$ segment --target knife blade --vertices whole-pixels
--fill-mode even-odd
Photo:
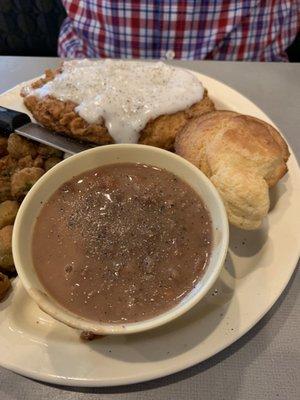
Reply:
[[[79,142],[71,138],[65,137],[58,133],[49,130],[35,123],[31,122],[30,118],[27,114],[0,106],[0,133],[7,135],[14,132],[29,139],[48,145],[67,153],[71,154],[75,154],[88,149],[95,147],[94,145],[85,143]]]

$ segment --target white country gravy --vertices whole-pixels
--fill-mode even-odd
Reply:
[[[150,120],[154,119],[163,114],[171,114],[185,109],[200,101],[203,97],[204,89],[200,81],[191,73],[183,69],[172,67],[160,62],[151,63],[145,62],[112,60],[108,59],[95,61],[85,59],[64,62],[61,73],[40,88],[32,90],[31,93],[37,96],[51,95],[60,100],[65,101],[69,100],[77,104],[76,110],[81,117],[89,123],[99,122],[103,119],[110,134],[116,143],[136,143],[138,139],[138,134]]]
[[[147,165],[129,163],[104,166],[81,174],[62,185],[43,206],[35,225],[32,243],[32,251],[34,266],[42,283],[52,297],[75,314],[94,320],[111,323],[140,321],[162,313],[178,304],[183,297],[192,290],[201,277],[210,257],[212,234],[210,215],[198,194],[186,183],[168,171]]]

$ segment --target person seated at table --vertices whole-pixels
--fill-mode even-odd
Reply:
[[[234,0],[171,1],[131,0],[127,1],[111,0],[102,1],[86,0],[82,1],[62,0],[68,16],[62,24],[59,38],[58,51],[60,56],[76,58],[89,57],[171,59],[198,60],[196,59],[267,61],[288,61],[286,49],[293,41],[299,29],[300,11],[299,0],[286,1],[278,0],[267,1],[247,0],[238,1]]]

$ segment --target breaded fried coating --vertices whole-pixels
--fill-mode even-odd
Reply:
[[[29,167],[36,167],[43,168],[44,164],[44,160],[42,156],[39,155],[33,159],[30,155],[28,155],[18,160],[18,169],[23,169]]]
[[[0,230],[0,268],[5,271],[11,272],[14,271],[14,265],[12,253],[12,236],[13,226],[9,225],[4,227]]]
[[[53,167],[61,161],[61,158],[55,157],[51,157],[46,160],[45,161],[44,165],[45,171],[47,171]]]
[[[17,165],[19,170],[22,169],[29,167],[32,167],[33,165],[34,159],[30,156],[32,155],[28,155],[19,159]]]
[[[34,159],[37,154],[37,152],[36,145],[30,141],[14,133],[13,133],[9,136],[8,140],[8,144],[7,148],[9,153],[12,158],[19,159],[29,155]]]
[[[44,166],[44,158],[40,155],[38,155],[33,161],[33,167],[42,168],[43,170]]]
[[[196,117],[198,117],[208,112],[215,110],[214,104],[208,96],[206,90],[203,99],[186,110],[178,112],[174,114],[161,116],[152,121],[149,122],[141,132],[140,135],[139,143],[153,146],[163,148],[167,150],[173,150],[174,146],[175,137],[182,129],[188,121]]]
[[[11,187],[10,178],[8,177],[1,177],[1,174],[0,176],[0,202],[13,199],[12,198],[11,191]]]
[[[18,167],[17,160],[16,160],[9,155],[6,155],[0,159],[0,177],[9,177],[16,171]]]
[[[22,200],[32,186],[44,173],[44,165],[48,170],[57,163],[61,161],[63,153],[46,145],[36,144],[16,134],[11,134],[9,139],[0,137],[0,269],[6,273],[10,273],[15,271],[12,254],[11,242],[13,225],[20,204],[14,199]],[[4,274],[0,272],[0,301],[4,298],[11,285],[9,278]]]
[[[0,301],[3,300],[8,291],[11,287],[11,283],[9,278],[4,274],[0,272]]]
[[[110,135],[103,120],[98,123],[90,124],[83,119],[79,115],[75,110],[77,104],[71,101],[61,101],[50,95],[41,98],[34,95],[23,89],[21,93],[24,98],[24,104],[31,112],[36,120],[42,125],[51,130],[61,133],[79,140],[102,145],[114,143],[113,139]],[[211,111],[215,109],[213,102],[208,96],[207,91],[205,90],[203,99],[186,109],[173,114],[160,116],[153,120],[149,121],[140,133],[139,143],[163,148],[169,150],[173,150],[176,135],[190,119]],[[48,71],[45,77],[33,83],[32,87],[37,89],[60,73],[60,69],[54,71]]]
[[[24,103],[31,112],[36,120],[42,125],[51,130],[62,133],[66,135],[82,141],[90,142],[101,145],[104,144],[111,144],[113,141],[106,128],[104,123],[93,124],[89,124],[79,116],[75,110],[76,104],[70,101],[63,102],[47,95],[45,98],[38,98],[32,95],[31,95],[24,98]]]
[[[49,146],[43,144],[39,144],[37,148],[37,153],[44,158],[53,157],[58,157],[62,158],[63,156],[63,152],[59,150]]]
[[[1,203],[0,204],[0,229],[4,227],[4,226],[11,225],[13,224],[19,208],[19,205],[17,201],[14,201],[8,200]]]
[[[44,174],[44,170],[40,168],[34,167],[28,167],[30,168],[25,168],[19,171],[15,172],[11,179],[11,191],[13,198],[17,199],[21,199],[26,196],[28,192],[37,180]]]

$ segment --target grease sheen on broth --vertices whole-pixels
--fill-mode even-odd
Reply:
[[[78,315],[94,320],[111,323],[134,322],[150,318],[164,312],[179,303],[184,296],[191,291],[202,275],[210,256],[212,236],[211,220],[208,211],[199,196],[189,185],[173,174],[163,169],[143,164],[123,163],[103,166],[75,177],[61,186],[43,206],[35,225],[32,241],[33,262],[40,280],[50,295],[66,308]]]

